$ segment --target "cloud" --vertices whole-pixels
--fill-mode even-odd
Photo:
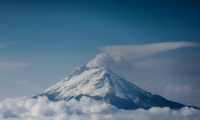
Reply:
[[[13,44],[15,43],[3,43],[5,44],[0,44],[0,49],[8,46]]]
[[[170,42],[156,43],[152,44],[138,45],[133,45],[115,46],[110,46],[100,47],[100,51],[109,55],[110,56],[120,56],[124,59],[128,61],[131,61],[137,59],[142,58],[156,54],[173,50],[181,48],[190,47],[200,47],[200,45],[199,43],[189,42],[185,42],[181,41],[183,42]]]
[[[24,63],[10,62],[0,62],[0,69],[12,69],[17,68],[26,67],[30,65],[30,63]]]
[[[185,104],[195,105],[199,106],[199,101],[200,97],[199,87],[196,86],[199,85],[199,66],[198,62],[200,53],[199,51],[187,51],[189,52],[182,51],[171,56],[168,53],[166,56],[162,55],[155,56],[156,54],[160,54],[166,52],[182,48],[191,47],[200,47],[200,43],[190,42],[166,42],[162,43],[158,43],[139,45],[113,46],[99,47],[102,53],[95,55],[97,56],[86,64],[90,67],[101,66],[107,67],[120,76],[146,90],[153,93],[153,94],[157,94],[165,97],[170,100],[178,101]],[[151,82],[146,84],[145,82],[151,79]]]
[[[103,66],[113,68],[113,67],[118,68],[127,68],[129,69],[134,67],[138,67],[143,68],[156,65],[172,63],[175,62],[170,58],[155,58],[157,57],[151,58],[150,56],[160,53],[169,51],[181,48],[190,47],[200,47],[200,45],[199,43],[189,42],[166,42],[162,43],[158,43],[141,45],[135,45],[115,46],[110,46],[100,47],[100,51],[103,53],[98,54],[93,60],[89,61],[88,66]]]
[[[123,57],[117,56],[112,57],[106,54],[102,53],[101,54],[97,54],[95,58],[88,62],[87,66],[90,67],[100,66],[104,66],[110,68],[111,68],[115,67],[116,69],[119,68],[126,68],[130,67],[129,63],[122,58]]]
[[[179,119],[184,120],[198,120],[200,117],[200,111],[192,108],[185,107],[179,110],[172,110],[166,107],[162,108],[154,107],[148,110],[141,109],[133,110],[120,110],[109,104],[103,101],[96,101],[90,98],[84,97],[81,98],[79,102],[73,99],[69,101],[58,101],[56,102],[50,101],[45,97],[40,97],[36,99],[32,99],[24,97],[23,98],[7,99],[1,102],[0,103],[0,119],[3,120],[59,120],[86,120],[90,119],[95,120],[114,120],[112,119],[119,120],[123,120],[121,119],[130,120],[175,120]]]
[[[16,80],[15,79],[14,84],[20,86],[24,88],[28,88],[32,86],[31,83],[30,84],[28,80]]]
[[[10,69],[17,68],[26,67],[30,65],[30,63],[25,63],[21,62],[23,63],[13,62],[0,62],[0,69]],[[13,44],[15,43],[3,43],[5,44],[0,44],[0,49],[8,46]]]

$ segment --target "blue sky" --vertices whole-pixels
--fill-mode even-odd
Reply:
[[[131,63],[134,67],[130,69],[118,70],[124,65],[112,68],[117,73],[139,86],[151,92],[162,95],[170,99],[187,104],[200,106],[199,102],[200,98],[199,82],[200,76],[200,50],[198,46],[188,46],[189,43],[199,44],[200,36],[200,15],[199,2],[195,1],[179,0],[175,1],[145,0],[141,1],[105,0],[60,0],[56,1],[46,0],[31,0],[27,1],[19,0],[1,0],[0,3],[0,59],[0,100],[10,97],[26,96],[30,96],[42,91],[67,76],[77,67],[83,64],[87,64],[91,59],[95,58],[96,54],[103,53],[110,53],[105,50],[105,46],[148,45],[156,43],[164,43],[173,42],[170,45],[183,41],[187,42],[187,46],[161,52],[135,60]],[[149,67],[138,68],[138,65],[145,63]],[[151,66],[155,62],[160,64]],[[108,57],[112,57],[111,53]],[[167,91],[173,89],[175,91]],[[122,56],[125,54],[119,54]],[[185,93],[181,92],[185,90]]]

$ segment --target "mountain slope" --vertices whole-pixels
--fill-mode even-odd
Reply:
[[[46,96],[51,100],[57,101],[60,100],[69,100],[73,98],[77,99],[78,100],[83,96],[87,96],[93,98],[97,100],[104,100],[108,102],[116,107],[120,109],[127,109],[125,110],[141,108],[148,109],[152,107],[169,107],[173,109],[178,109],[185,106],[185,105],[178,103],[170,101],[162,97],[157,95],[153,95],[150,93],[143,90],[130,82],[129,82],[115,74],[110,70],[107,68],[103,67],[89,68],[85,66],[81,66],[71,73],[71,75],[54,85],[43,92],[33,97],[35,98],[38,96]]]

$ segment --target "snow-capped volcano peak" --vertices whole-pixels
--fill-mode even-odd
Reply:
[[[85,96],[93,98],[97,100],[103,100],[111,102],[109,103],[120,109],[132,109],[143,108],[148,109],[152,107],[168,107],[177,109],[178,108],[184,107],[185,105],[178,103],[170,101],[162,97],[157,95],[153,95],[150,93],[143,90],[132,83],[120,77],[109,69],[105,67],[93,67],[81,66],[77,68],[70,74],[70,75],[56,84],[47,89],[43,92],[33,97],[42,96],[46,96],[51,100],[68,100],[73,98],[78,99],[79,99],[83,96]]]
[[[126,85],[127,84],[132,84],[130,83],[129,83],[115,74],[109,69],[105,67],[96,67],[90,68],[86,66],[83,66],[76,68],[69,76],[53,86],[44,91],[43,94],[51,94],[55,93],[57,94],[55,97],[56,100],[66,100],[83,94],[85,95],[94,96],[98,96],[105,97],[108,93],[112,93],[121,98],[127,98]],[[139,89],[138,90],[140,89],[135,86],[132,87]],[[141,88],[140,91],[142,91]]]

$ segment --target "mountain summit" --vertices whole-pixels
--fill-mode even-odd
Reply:
[[[51,100],[55,101],[64,100],[69,100],[73,98],[79,100],[82,96],[86,96],[97,100],[105,100],[119,109],[127,109],[125,110],[136,109],[141,108],[148,109],[152,107],[169,107],[172,109],[178,109],[184,107],[185,107],[185,105],[178,103],[170,101],[160,96],[156,95],[154,95],[144,90],[143,90],[132,83],[120,77],[109,69],[105,67],[96,67],[90,68],[86,66],[82,66],[77,68],[76,68],[74,72],[73,72],[66,78],[37,95],[32,98],[36,98],[38,96],[46,96]]]

